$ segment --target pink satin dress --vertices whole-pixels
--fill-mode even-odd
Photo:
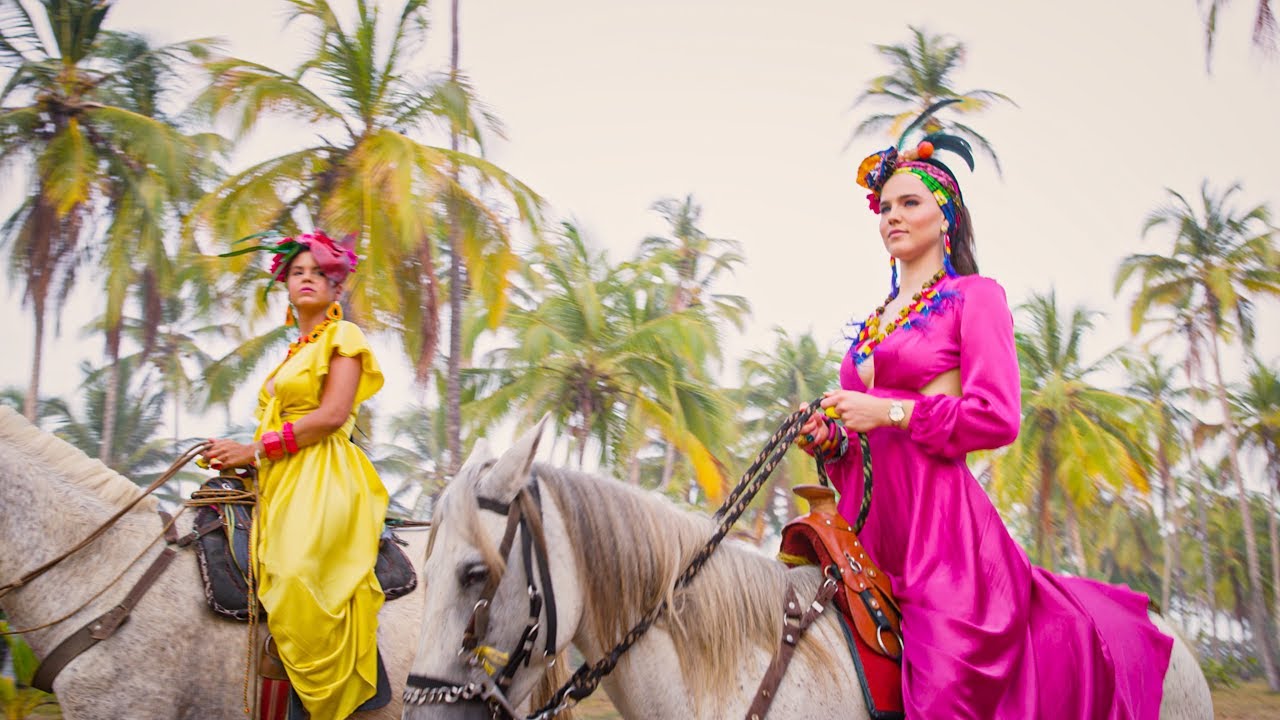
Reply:
[[[907,428],[880,427],[869,434],[874,479],[872,507],[860,537],[876,562],[889,576],[903,612],[903,689],[907,719],[1157,720],[1172,643],[1147,617],[1148,597],[1129,589],[1082,578],[1059,576],[1031,564],[1026,553],[1010,535],[994,505],[966,466],[965,453],[1007,445],[1015,439],[1020,425],[1020,383],[1010,310],[1002,287],[981,275],[944,279],[943,299],[936,311],[889,335],[874,351],[874,396],[917,401]],[[827,465],[844,518],[856,519],[863,492],[861,449],[852,438],[847,454]],[[922,396],[916,391],[941,373],[957,368],[961,374],[962,396]],[[866,391],[850,352],[839,369],[842,388]]]

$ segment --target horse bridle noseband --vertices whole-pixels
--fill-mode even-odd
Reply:
[[[544,654],[554,662],[556,651],[556,607],[550,571],[537,475],[531,472],[529,481],[508,504],[488,498],[477,498],[480,509],[507,516],[506,529],[498,551],[505,562],[512,550],[516,532],[520,529],[522,554],[529,600],[529,613],[526,625],[513,651],[508,654],[504,667],[490,675],[482,667],[487,664],[481,643],[489,629],[490,607],[505,573],[491,571],[464,631],[458,655],[471,654],[468,664],[474,673],[478,671],[485,677],[461,684],[426,676],[409,674],[403,699],[406,705],[453,704],[464,702],[480,702],[489,705],[492,718],[518,718],[518,713],[505,698],[519,665],[528,666],[541,627],[540,618],[545,610],[546,636]],[[537,581],[534,572],[535,563],[537,567]]]

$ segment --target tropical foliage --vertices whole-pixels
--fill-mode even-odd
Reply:
[[[322,228],[358,236],[362,264],[346,295],[347,314],[396,350],[383,363],[408,372],[378,398],[392,405],[362,412],[356,436],[389,485],[393,514],[425,517],[465,446],[549,414],[555,427],[557,461],[603,467],[638,485],[709,509],[787,413],[833,386],[841,351],[810,334],[777,327],[769,345],[730,357],[726,336],[752,322],[751,303],[733,292],[733,272],[748,263],[744,246],[717,233],[693,194],[661,196],[650,206],[663,230],[634,239],[634,253],[612,258],[574,223],[558,224],[535,190],[484,156],[502,128],[458,64],[456,30],[448,72],[428,72],[426,0],[283,0],[291,30],[309,38],[305,53],[287,70],[224,55],[218,42],[202,38],[165,46],[109,26],[111,3],[94,0],[0,0],[0,166],[22,180],[20,197],[0,226],[0,253],[34,334],[29,383],[0,391],[0,399],[140,483],[150,480],[183,444],[187,415],[217,413],[230,437],[250,432],[242,390],[260,382],[264,365],[281,360],[290,331],[263,316],[283,309],[261,299],[262,268],[248,259],[216,259],[232,241],[262,229]],[[1115,277],[1135,338],[1123,354],[1088,346],[1100,314],[1061,299],[1052,289],[1029,293],[1017,311],[1017,350],[1023,378],[1023,431],[1011,448],[975,458],[975,466],[1014,534],[1047,566],[1126,584],[1157,597],[1214,666],[1279,682],[1268,638],[1280,645],[1280,434],[1277,358],[1257,358],[1253,342],[1280,293],[1280,263],[1267,204],[1247,202],[1243,187],[1205,182],[1194,197],[1170,191],[1142,232],[1161,246],[1123,259]],[[897,134],[908,120],[940,99],[958,99],[932,121],[996,155],[975,119],[1008,96],[958,84],[967,49],[959,39],[913,26],[904,43],[876,46],[887,66],[857,99],[878,109],[856,132]],[[93,292],[95,318],[73,329],[102,342],[102,354],[82,366],[83,384],[65,398],[41,393],[43,354],[71,291]],[[815,478],[811,459],[793,452],[754,505],[744,535],[767,543],[796,511],[788,488]],[[234,150],[266,123],[300,128],[296,143],[230,166]],[[5,709],[44,701],[0,680]],[[1271,28],[1270,3],[1259,2],[1260,27]],[[22,680],[21,645],[6,648]],[[192,113],[178,112],[185,94],[196,96]],[[1222,2],[1211,2],[1210,38]]]

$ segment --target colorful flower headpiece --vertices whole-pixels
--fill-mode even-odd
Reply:
[[[341,283],[357,268],[359,259],[354,250],[356,235],[350,234],[337,243],[320,230],[295,236],[287,236],[277,231],[267,231],[247,236],[232,244],[236,244],[259,239],[259,244],[223,253],[219,257],[230,257],[258,251],[266,251],[274,254],[269,271],[273,279],[264,290],[264,298],[276,281],[285,281],[285,271],[297,255],[306,250],[311,252],[322,274],[335,283]]]
[[[941,108],[960,101],[954,97],[933,104],[906,127],[895,146],[873,153],[860,163],[857,173],[857,183],[870,190],[868,197],[873,211],[879,214],[879,197],[884,185],[891,176],[899,172],[912,172],[920,177],[930,189],[936,192],[936,186],[948,194],[954,202],[961,202],[961,193],[954,175],[948,167],[933,157],[937,151],[948,151],[958,155],[972,171],[974,163],[971,145],[963,138],[943,132],[936,132],[926,135],[912,148],[906,148],[907,138],[912,132],[921,127]]]
[[[943,132],[936,132],[926,135],[912,148],[905,148],[907,137],[922,125],[940,109],[960,100],[952,97],[933,104],[911,123],[907,127],[900,136],[897,145],[874,153],[860,163],[857,173],[857,183],[871,191],[867,197],[870,209],[876,214],[880,214],[880,194],[889,178],[898,173],[911,173],[919,178],[934,197],[946,219],[948,229],[944,239],[944,264],[948,275],[956,274],[950,263],[950,236],[957,223],[957,211],[963,204],[963,197],[953,172],[944,164],[933,157],[937,151],[944,150],[957,154],[973,171],[974,163],[971,145],[963,138]],[[896,263],[893,268],[893,286],[896,291]]]

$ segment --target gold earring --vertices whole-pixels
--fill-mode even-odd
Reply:
[[[340,303],[334,301],[329,307],[326,313],[327,318],[334,321],[341,321],[343,318],[343,312]]]
[[[285,327],[294,327],[297,323],[292,304],[288,304],[287,306],[285,322]]]

